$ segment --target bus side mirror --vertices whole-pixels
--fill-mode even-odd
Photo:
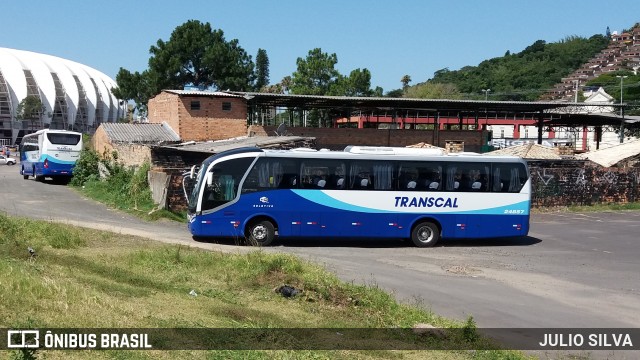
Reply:
[[[195,175],[195,171],[196,165],[193,165],[190,170],[189,176],[192,180],[193,179]]]
[[[206,175],[206,182],[207,186],[211,186],[213,182],[213,174],[212,172],[208,172]]]

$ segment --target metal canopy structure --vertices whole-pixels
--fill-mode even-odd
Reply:
[[[554,127],[602,126],[633,127],[640,127],[640,118],[636,117],[621,116],[611,113],[611,109],[616,112],[624,111],[626,104],[565,102],[535,102],[467,100],[431,99],[368,97],[296,95],[250,92],[237,92],[227,91],[226,93],[246,98],[248,107],[277,107],[300,110],[321,109],[329,109],[337,113],[347,116],[356,111],[379,112],[395,112],[410,116],[425,116],[437,114],[443,114],[459,116],[470,114],[511,118],[535,118],[538,129],[538,144],[542,143],[543,128]],[[609,109],[607,113],[603,113],[603,108]]]
[[[626,104],[579,103],[563,102],[531,102],[464,100],[400,98],[374,97],[319,96],[309,95],[294,95],[250,92],[229,92],[228,93],[244,97],[250,105],[310,109],[363,110],[394,110],[422,112],[480,112],[522,114],[534,114],[545,113],[545,118],[558,117],[577,112],[590,113],[589,109],[599,108],[605,106],[618,109]]]
[[[592,114],[565,114],[561,117],[555,118],[545,121],[545,124],[553,127],[558,126],[594,126],[619,126],[624,120],[625,127],[630,127],[632,128],[640,126],[640,116],[626,116],[622,117],[618,114],[604,113]]]

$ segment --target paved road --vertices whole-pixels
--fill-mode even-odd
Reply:
[[[345,280],[377,285],[408,301],[418,301],[438,314],[462,320],[471,314],[480,327],[639,327],[640,317],[640,212],[604,212],[583,214],[561,213],[533,215],[530,237],[517,240],[443,241],[440,247],[428,249],[409,247],[398,241],[366,241],[302,240],[279,243],[266,251],[279,251],[297,254],[322,263]],[[243,252],[251,249],[230,244],[197,243],[192,240],[184,225],[171,222],[149,223],[119,212],[82,197],[77,192],[64,186],[25,180],[18,173],[19,167],[0,166],[0,183],[4,189],[0,198],[0,211],[11,214],[65,222],[77,225],[143,236],[170,243],[182,243],[209,249]]]

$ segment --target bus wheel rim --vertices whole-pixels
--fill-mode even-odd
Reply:
[[[420,242],[426,243],[430,242],[433,238],[433,231],[428,227],[421,227],[419,230],[418,234],[418,238]]]
[[[252,233],[255,239],[261,240],[265,238],[267,234],[267,232],[266,227],[265,227],[261,225],[259,226],[257,226],[254,228]]]

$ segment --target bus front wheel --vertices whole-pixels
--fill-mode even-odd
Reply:
[[[439,241],[440,237],[440,230],[437,225],[432,222],[427,221],[417,224],[413,229],[411,235],[411,239],[415,246],[420,247],[432,247]]]
[[[246,235],[247,241],[250,245],[259,246],[266,246],[272,243],[275,237],[275,227],[270,221],[266,220],[262,220],[251,223],[248,227]]]
[[[21,170],[21,174],[23,175],[23,179],[26,180],[29,178],[29,174],[28,176],[24,171],[24,167],[22,167]]]

